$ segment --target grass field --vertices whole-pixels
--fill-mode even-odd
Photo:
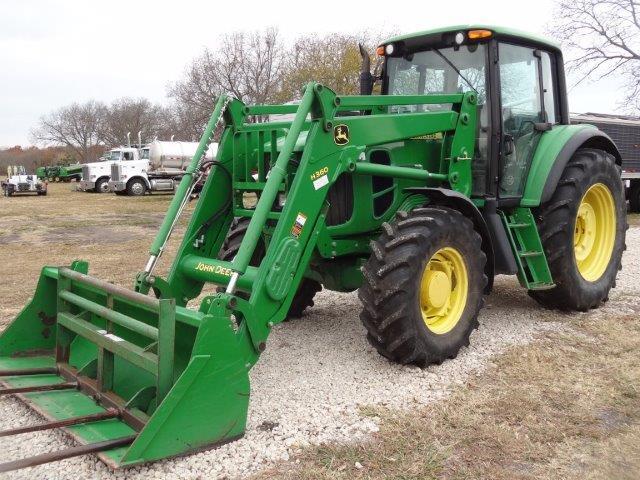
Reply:
[[[46,197],[16,195],[9,198],[1,197],[2,225],[0,229],[0,256],[3,266],[3,281],[0,285],[0,296],[3,300],[0,309],[0,318],[5,322],[10,320],[26,302],[33,292],[43,265],[69,265],[75,258],[89,261],[91,275],[131,288],[136,273],[144,267],[148,253],[148,249],[161,222],[171,197],[167,195],[152,195],[136,198],[73,191],[75,184],[51,183]],[[169,257],[175,250],[176,244],[170,243],[167,253]],[[167,263],[160,263],[159,272],[166,272]]]

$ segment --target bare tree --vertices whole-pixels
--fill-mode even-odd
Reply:
[[[98,132],[106,114],[106,107],[100,102],[91,100],[83,104],[73,103],[40,118],[39,122],[36,128],[32,130],[31,135],[34,141],[45,144],[63,145],[73,152],[81,162],[92,160],[96,151],[94,147],[99,144]]]
[[[113,102],[106,110],[103,122],[99,125],[98,136],[101,141],[109,146],[122,145],[127,139],[127,133],[130,132],[134,141],[138,132],[141,131],[143,141],[148,141],[165,133],[165,127],[169,113],[165,107],[151,103],[148,99],[142,98],[137,99],[127,98],[122,98]]]
[[[549,26],[549,32],[563,43],[568,49],[571,55],[567,62],[568,68],[580,76],[578,83],[588,78],[597,80],[619,74],[624,80],[626,87],[625,103],[633,108],[638,109],[640,104],[636,97],[640,92],[640,2],[632,0],[558,0],[556,20]]]
[[[358,42],[369,46],[369,50],[373,50],[375,45],[370,36],[362,34],[343,34],[335,33],[323,36],[313,35],[307,35],[299,37],[287,52],[285,65],[283,71],[283,87],[279,94],[279,101],[295,100],[299,98],[302,87],[310,81],[317,81],[331,88],[341,94],[359,94],[359,83],[361,58],[358,47]]]
[[[283,48],[276,29],[271,28],[262,32],[244,33],[234,33],[221,37],[219,47],[214,50],[207,49],[190,64],[181,80],[170,86],[168,95],[176,104],[173,112],[183,117],[187,112],[190,117],[188,123],[178,130],[193,132],[197,124],[200,134],[210,115],[217,97],[224,93],[229,93],[246,103],[263,103],[275,100],[281,84],[281,71],[283,56]]]

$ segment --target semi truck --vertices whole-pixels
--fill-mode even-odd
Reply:
[[[594,113],[586,113],[582,114],[572,114],[570,123],[579,124],[583,123],[593,125],[610,137],[617,146],[622,158],[622,178],[625,184],[626,196],[629,202],[630,211],[634,213],[640,213],[640,117]]]
[[[131,145],[133,146],[120,147],[112,149],[108,152],[96,162],[87,163],[82,165],[82,179],[80,183],[79,189],[86,192],[106,193],[109,192],[109,183],[111,176],[111,165],[116,162],[144,160],[148,158],[148,147],[141,145]]]
[[[123,159],[119,161],[112,162],[110,166],[110,180],[108,184],[109,190],[120,195],[141,196],[148,192],[158,191],[173,192],[184,175],[186,169],[194,155],[198,146],[198,142],[164,141],[155,140],[142,150],[143,154],[138,159],[130,160]],[[213,159],[217,151],[217,143],[212,143],[207,150],[204,161],[209,161]]]

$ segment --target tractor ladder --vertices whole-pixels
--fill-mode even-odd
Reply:
[[[542,245],[534,217],[530,209],[519,207],[508,213],[499,211],[509,238],[518,268],[518,277],[521,285],[530,290],[545,290],[555,287]]]

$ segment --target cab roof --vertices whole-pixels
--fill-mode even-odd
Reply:
[[[560,44],[543,36],[515,29],[493,25],[479,24],[470,24],[466,25],[457,25],[421,31],[413,33],[396,36],[388,39],[380,45],[402,41],[413,40],[418,40],[424,37],[424,41],[434,41],[440,35],[444,33],[455,33],[460,31],[479,30],[489,30],[493,32],[496,37],[516,39],[519,38],[531,43],[537,44],[552,50],[560,50]]]

